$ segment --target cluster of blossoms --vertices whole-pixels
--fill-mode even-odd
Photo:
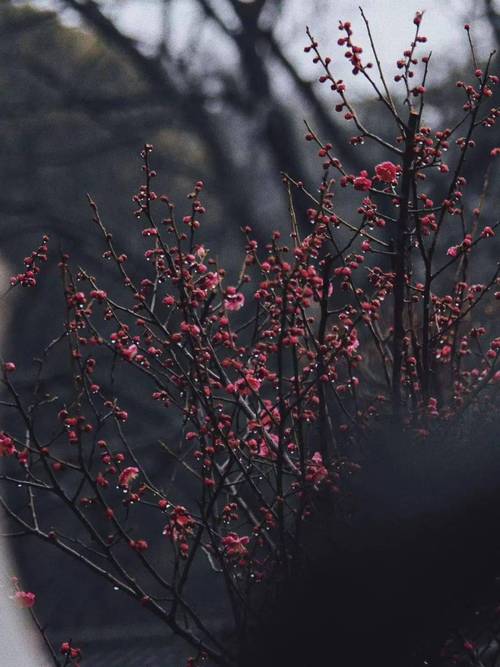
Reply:
[[[169,522],[162,533],[169,536],[173,542],[178,545],[180,555],[183,557],[187,557],[189,550],[189,538],[193,533],[195,522],[193,518],[185,507],[181,506],[175,506],[171,512]]]
[[[13,439],[8,435],[2,432],[0,434],[0,457],[7,456],[12,456],[16,452],[16,448]]]
[[[389,161],[386,161],[375,166],[375,172],[374,176],[370,178],[367,170],[362,170],[358,176],[350,175],[343,175],[340,181],[341,186],[345,187],[349,184],[353,185],[355,190],[362,191],[370,191],[373,187],[374,182],[378,181],[390,185],[396,185],[398,176],[402,168]],[[367,203],[371,203],[371,200],[367,200]]]
[[[60,649],[60,653],[65,659],[65,664],[70,665],[74,667],[79,667],[81,663],[82,653],[80,648],[73,646],[71,642],[66,641],[61,644]]]
[[[40,263],[47,262],[48,256],[48,245],[49,237],[45,234],[42,239],[42,242],[38,248],[32,251],[31,255],[24,258],[24,264],[25,268],[24,272],[12,276],[10,280],[10,284],[12,287],[18,285],[18,284],[24,287],[35,287],[37,283],[37,277],[41,270]]]
[[[466,201],[467,179],[460,173],[466,154],[475,148],[473,133],[496,123],[496,108],[477,116],[497,81],[486,68],[475,72],[475,84],[464,85],[466,119],[454,129],[433,130],[422,122],[423,105],[415,109],[414,101],[424,95],[428,56],[420,58],[425,67],[421,84],[412,85],[418,62],[415,49],[427,40],[419,34],[422,14],[415,15],[415,39],[397,63],[396,81],[404,84],[409,117],[399,114],[383,78],[380,89],[354,40],[350,23],[340,23],[340,43],[356,74],[367,77],[399,130],[393,144],[368,130],[348,98],[346,84],[332,75],[332,59],[322,57],[312,34],[306,50],[323,69],[321,77],[341,97],[336,109],[358,128],[352,145],[371,140],[391,157],[350,175],[328,145],[310,130],[305,138],[317,145],[325,176],[315,194],[285,174],[286,187],[310,198],[307,219],[299,229],[294,218],[289,236],[274,230],[268,244],[260,248],[249,226],[241,230],[245,240],[243,266],[237,277],[220,267],[200,237],[204,227],[203,182],[197,181],[188,196],[189,210],[178,221],[171,197],[155,192],[150,144],[141,152],[145,180],[134,197],[134,220],[144,252],[134,270],[128,268],[128,255],[117,246],[91,200],[92,219],[103,240],[103,258],[116,268],[116,283],[107,287],[83,269],[73,270],[68,255],[59,261],[67,311],[63,334],[50,348],[69,346],[72,390],[45,401],[55,427],[46,437],[34,427],[38,396],[29,404],[18,395],[13,362],[3,365],[3,381],[28,437],[0,434],[0,455],[8,458],[15,472],[5,478],[26,492],[33,514],[27,530],[68,552],[68,540],[52,526],[47,531],[36,513],[31,486],[35,479],[37,496],[47,490],[71,507],[110,567],[114,586],[147,607],[201,652],[188,663],[195,666],[206,658],[227,666],[232,659],[197,614],[184,591],[194,564],[203,561],[218,575],[232,602],[250,608],[259,601],[258,584],[272,582],[296,554],[301,522],[313,516],[319,497],[340,504],[346,480],[360,468],[353,455],[362,436],[388,419],[410,436],[426,437],[469,410],[489,409],[499,381],[500,338],[480,322],[500,300],[499,268],[475,278],[473,261],[479,250],[495,242],[497,224],[483,224],[482,203],[470,213]],[[168,433],[181,432],[176,444],[160,441],[174,471],[172,475],[147,457],[129,434],[135,421],[144,428],[143,405],[123,398],[114,381],[115,372],[133,380],[138,395],[162,416]],[[351,196],[359,199],[349,220],[339,214],[335,199],[352,186]],[[71,545],[71,553],[99,573],[103,562],[94,565],[86,551]],[[454,141],[458,168],[450,170],[442,157]],[[131,558],[147,577],[131,577],[126,559]],[[242,634],[248,614],[235,613],[237,632]],[[79,661],[79,650],[63,643],[64,655]],[[149,552],[161,552],[161,566],[156,569]],[[14,522],[22,519],[4,502],[7,513]],[[456,134],[469,121],[465,137]],[[129,547],[122,562],[119,547]],[[45,244],[35,259],[45,258]]]

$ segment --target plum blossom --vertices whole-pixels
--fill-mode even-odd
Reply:
[[[376,165],[375,168],[376,177],[381,181],[390,184],[395,182],[398,174],[401,168],[389,161],[385,161],[381,163]]]
[[[207,251],[205,247],[202,245],[200,245],[197,249],[195,255],[196,253],[197,258],[203,261],[207,255]]]
[[[356,329],[353,329],[349,335],[349,343],[347,346],[346,351],[349,356],[354,356],[357,352],[360,345]]]
[[[366,170],[362,170],[359,175],[359,176],[354,179],[354,189],[361,191],[369,191],[372,186],[372,180],[368,177],[368,173]]]
[[[143,539],[138,539],[140,540],[130,540],[129,543],[129,547],[134,550],[140,552],[146,551],[149,547],[149,545],[147,541]]]
[[[108,296],[106,291],[95,289],[97,290],[92,290],[90,293],[90,297],[95,299],[100,303],[101,303],[106,300],[107,296]]]
[[[235,287],[227,287],[224,301],[224,305],[227,310],[234,311],[238,311],[244,306],[245,300],[243,293],[237,292]]]
[[[450,361],[452,353],[452,347],[447,344],[437,351],[436,357],[442,361],[444,363]]]
[[[187,333],[194,337],[198,336],[200,333],[200,329],[196,324],[192,324],[187,322],[182,322],[180,326],[182,332]]]
[[[481,233],[481,237],[486,238],[494,237],[495,236],[495,232],[491,226],[485,226]]]
[[[230,558],[240,560],[246,556],[248,552],[247,546],[250,540],[248,536],[239,537],[236,533],[232,532],[222,539],[222,544],[225,550],[226,555]]]
[[[12,438],[6,434],[0,431],[0,457],[13,455],[15,451],[15,447],[14,442]]]
[[[124,488],[128,488],[131,482],[138,477],[139,473],[139,468],[132,466],[126,468],[120,473],[118,482],[120,486]]]
[[[133,344],[126,348],[120,348],[122,349],[120,351],[122,355],[126,360],[131,361],[136,357],[138,352],[138,348],[137,345]]]
[[[306,481],[310,482],[316,486],[317,486],[328,477],[328,471],[323,462],[322,456],[320,452],[316,452],[312,457],[308,464],[306,468]]]
[[[173,510],[170,516],[170,520],[163,532],[163,534],[171,538],[173,542],[178,543],[179,549],[182,556],[187,557],[189,550],[188,538],[193,532],[194,520],[185,507],[178,505]]]
[[[162,299],[162,303],[167,306],[171,306],[175,304],[175,297],[174,297],[171,295],[167,295]]]
[[[81,658],[81,648],[73,647],[70,642],[63,642],[60,647],[60,651],[62,655],[66,655],[73,659]]]
[[[234,390],[238,393],[243,396],[248,396],[252,394],[252,392],[258,392],[260,388],[261,384],[261,380],[257,379],[251,372],[245,373],[245,377],[238,380],[234,383]]]
[[[272,460],[276,460],[277,454],[273,451],[272,451],[266,438],[262,438],[262,439],[259,443],[259,447],[258,454],[260,457],[265,458]],[[279,438],[277,434],[270,433],[268,436],[272,442],[275,448],[278,449],[279,443]]]
[[[34,606],[36,599],[36,595],[32,592],[20,591],[16,591],[13,598],[18,606],[22,608],[31,608]]]
[[[221,282],[221,278],[219,274],[214,272],[210,272],[204,276],[204,284],[207,290],[208,289],[214,289]]]

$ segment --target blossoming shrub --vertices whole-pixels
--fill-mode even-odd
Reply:
[[[393,94],[379,65],[367,62],[348,22],[340,22],[340,43],[357,76],[366,77],[387,116],[386,138],[371,131],[348,98],[348,89],[309,31],[308,51],[322,70],[320,81],[329,85],[337,99],[335,110],[355,129],[350,143],[374,142],[388,157],[356,174],[349,173],[335,155],[334,147],[309,128],[306,139],[316,146],[325,173],[316,193],[287,173],[282,177],[291,200],[291,231],[287,238],[274,230],[267,246],[259,248],[250,228],[244,228],[245,249],[240,274],[228,274],[200,238],[206,213],[201,180],[189,195],[189,208],[178,215],[173,201],[156,188],[149,144],[142,151],[144,182],[135,196],[134,227],[143,249],[133,261],[115,243],[91,198],[92,221],[103,243],[103,276],[93,276],[63,253],[59,259],[66,313],[53,312],[63,323],[61,333],[44,350],[31,388],[16,383],[16,360],[3,363],[5,428],[0,435],[0,454],[4,460],[2,480],[12,493],[0,501],[12,523],[83,563],[98,576],[154,614],[191,646],[190,667],[207,660],[220,665],[238,664],[238,652],[278,583],[291,571],[305,548],[303,526],[314,513],[318,498],[328,497],[334,506],[342,507],[346,480],[358,470],[360,445],[372,430],[388,421],[408,438],[425,439],[474,413],[491,411],[499,378],[500,336],[487,323],[497,324],[494,308],[500,298],[499,269],[481,264],[482,251],[495,243],[498,224],[483,222],[483,197],[476,203],[468,198],[463,168],[475,148],[474,134],[494,126],[498,111],[487,104],[499,79],[490,72],[490,61],[475,69],[471,83],[460,83],[464,96],[463,112],[455,127],[433,130],[424,123],[424,104],[429,55],[419,55],[427,39],[420,32],[422,15],[416,14],[413,42],[397,64]],[[200,612],[189,578],[203,562],[225,597],[234,629],[227,641]],[[134,384],[162,411],[165,436],[148,456],[128,432],[134,422],[148,441],[148,425],[139,406],[120,396],[124,381]],[[41,389],[41,379],[59,349],[70,353],[63,390]],[[11,284],[34,287],[49,247],[46,236]],[[43,513],[43,496],[50,496],[81,536],[69,535]],[[308,235],[302,235],[292,207],[295,189],[310,198]],[[349,188],[358,202],[348,218],[339,214],[335,200]],[[80,662],[80,651],[65,640],[60,649],[64,664]],[[177,471],[166,475],[158,456],[167,451]],[[14,595],[23,606],[32,607],[35,595],[19,591]],[[489,170],[489,155],[474,157]],[[10,497],[25,499],[22,510]],[[169,436],[177,430],[182,434],[177,443]]]

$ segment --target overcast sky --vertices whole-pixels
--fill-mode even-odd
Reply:
[[[493,40],[488,23],[482,18],[483,2],[471,0],[362,0],[362,5],[370,21],[382,63],[392,77],[396,61],[412,39],[413,31],[412,18],[417,10],[425,10],[422,32],[430,39],[424,48],[433,50],[433,65],[431,74],[435,81],[440,79],[451,64],[463,64],[468,57],[468,47],[463,25],[465,21],[472,23],[474,40],[480,55],[488,54]],[[276,33],[290,58],[302,74],[309,78],[318,73],[311,63],[311,57],[303,52],[306,23],[321,42],[323,51],[333,56],[337,75],[344,78],[350,71],[340,49],[335,45],[339,35],[337,24],[339,19],[351,20],[360,43],[366,45],[366,37],[358,8],[359,0],[282,0],[285,8],[276,24]],[[195,0],[168,0],[170,5],[169,24],[170,43],[175,52],[184,52],[192,46],[194,33],[199,47],[212,55],[214,67],[224,64],[229,68],[236,55],[231,45],[213,29],[213,24],[205,20]],[[154,48],[160,37],[162,29],[161,8],[163,0],[103,0],[102,4],[124,31],[138,39],[146,49]],[[230,20],[231,13],[226,0],[212,0],[212,5]],[[32,0],[31,4],[54,8],[63,4],[56,0]],[[62,14],[66,22],[75,23],[75,15],[67,11]],[[359,77],[354,86],[361,85]]]

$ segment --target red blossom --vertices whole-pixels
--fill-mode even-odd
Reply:
[[[481,233],[481,237],[486,238],[494,237],[495,235],[495,231],[489,226],[485,226]]]
[[[36,601],[36,595],[32,592],[20,591],[16,591],[13,598],[18,606],[22,608],[32,608]]]
[[[162,301],[163,304],[170,307],[171,306],[175,304],[175,297],[172,296],[172,295],[168,295],[164,297]]]
[[[353,184],[355,189],[361,191],[367,191],[371,189],[372,185],[372,180],[368,177],[368,173],[366,170],[362,170],[358,177],[354,178]]]
[[[376,176],[379,180],[389,184],[394,183],[401,168],[389,161],[386,161],[376,165],[375,170]]]
[[[227,310],[234,311],[238,311],[244,306],[245,302],[245,297],[241,292],[237,292],[235,287],[227,287],[224,301],[224,305]]]
[[[90,293],[90,297],[95,299],[100,303],[101,303],[107,299],[107,292],[103,290],[92,290]]]
[[[322,456],[320,452],[316,452],[312,457],[308,463],[306,470],[306,475],[305,477],[306,481],[311,483],[316,486],[326,479],[327,479],[329,474],[327,469],[324,465]]]
[[[251,539],[247,536],[238,536],[235,532],[231,532],[221,540],[226,554],[229,558],[236,559],[243,559],[248,553],[247,545]]]
[[[66,641],[61,644],[60,649],[60,654],[67,656],[72,659],[77,659],[81,657],[81,649],[73,646],[71,643]]]
[[[14,442],[12,438],[6,434],[0,431],[0,457],[7,456],[12,456],[16,450]]]
[[[173,542],[178,543],[179,549],[182,556],[187,557],[189,550],[188,538],[192,534],[195,523],[193,518],[185,507],[178,505],[173,510],[170,516],[170,520],[163,532],[163,533],[171,538]]]
[[[138,539],[140,540],[130,540],[129,543],[130,548],[131,548],[136,551],[141,552],[146,551],[149,547],[149,545],[147,541],[143,539]]]
[[[119,477],[118,482],[121,487],[128,488],[131,482],[137,478],[140,472],[137,467],[130,466],[125,468],[120,474]]]
[[[250,396],[254,392],[259,392],[261,385],[261,380],[255,377],[252,372],[249,372],[244,375],[244,377],[239,379],[234,383],[229,384],[225,389],[230,393],[238,393],[242,396]]]
[[[137,345],[133,344],[126,348],[121,348],[120,351],[121,355],[128,361],[132,361],[137,355],[138,353],[138,349]]]

